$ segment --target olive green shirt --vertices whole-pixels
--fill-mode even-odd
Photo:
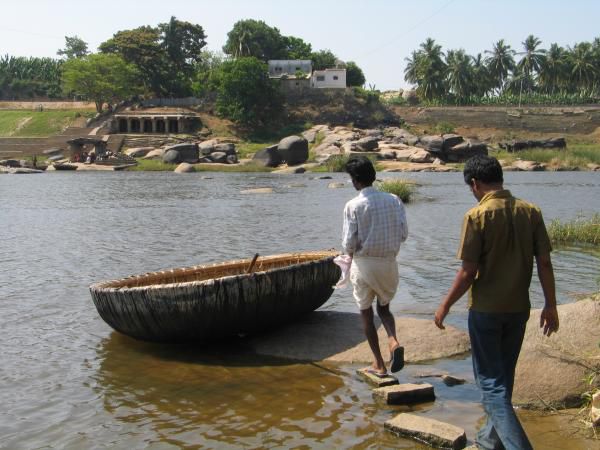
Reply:
[[[467,212],[464,217],[461,240],[457,256],[460,260],[478,263],[478,272],[469,292],[469,309],[481,312],[524,312],[530,309],[529,290],[533,268],[533,257],[549,253],[552,249],[540,209],[536,206],[515,198],[507,189],[488,193],[482,198],[478,205]]]

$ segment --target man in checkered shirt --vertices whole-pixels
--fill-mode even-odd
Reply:
[[[395,195],[378,191],[372,185],[376,178],[376,172],[370,160],[362,155],[349,160],[345,168],[359,194],[345,205],[342,244],[343,252],[352,257],[350,280],[353,286],[353,295],[361,312],[363,328],[374,357],[374,364],[364,370],[376,376],[386,376],[387,370],[381,352],[373,315],[372,302],[377,296],[377,312],[386,330],[391,358],[391,371],[396,372],[403,367],[403,350],[396,337],[395,320],[389,309],[389,304],[396,292],[399,280],[396,257],[400,248],[400,244],[406,240],[408,232],[405,210],[402,201]]]

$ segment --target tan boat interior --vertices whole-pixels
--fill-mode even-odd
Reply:
[[[148,273],[117,280],[109,281],[96,285],[97,288],[130,288],[179,283],[195,282],[224,277],[245,274],[249,271],[253,258],[238,260],[208,265],[202,265]],[[291,253],[263,257],[258,256],[250,272],[261,272],[336,256],[340,253],[336,251],[321,251],[317,252]]]

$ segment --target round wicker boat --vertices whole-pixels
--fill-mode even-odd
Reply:
[[[340,276],[340,269],[332,260],[338,253],[331,251],[294,253],[260,257],[255,260],[248,259],[155,272],[90,285],[90,290],[95,305],[102,319],[116,330],[134,338],[153,341],[170,342],[197,340],[211,340],[234,335],[252,333],[290,321],[321,306],[332,294],[333,286]]]

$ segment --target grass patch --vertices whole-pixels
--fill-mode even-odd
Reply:
[[[550,168],[573,168],[586,169],[587,164],[600,164],[600,145],[596,144],[576,144],[570,146],[563,150],[555,149],[547,149],[533,148],[511,153],[505,150],[494,150],[489,153],[498,159],[505,160],[507,164],[512,164],[516,159],[534,161],[548,164]]]
[[[411,197],[414,192],[415,188],[415,184],[411,181],[400,179],[392,179],[388,180],[385,180],[375,183],[378,190],[396,195],[405,203],[410,202]]]
[[[133,171],[173,171],[177,166],[177,164],[169,164],[165,163],[161,160],[147,159],[136,159],[138,165],[130,167],[124,170]]]
[[[4,110],[0,112],[0,136],[9,137],[45,137],[58,134],[65,128],[69,126],[78,118],[82,116],[87,117],[93,117],[95,113],[91,111],[55,110],[38,111],[16,110]]]
[[[558,219],[552,221],[548,228],[549,235],[552,241],[558,243],[568,243],[589,244],[597,246],[600,245],[600,213],[596,213],[590,219],[580,218],[562,224]]]

